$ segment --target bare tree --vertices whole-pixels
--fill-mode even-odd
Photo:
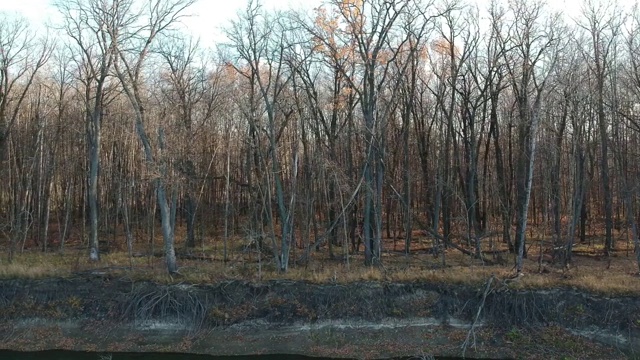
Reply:
[[[154,0],[141,10],[133,9],[133,0],[120,0],[119,4],[124,7],[119,14],[124,20],[108,28],[109,35],[116,40],[115,49],[118,58],[114,62],[114,67],[123,89],[133,109],[135,116],[135,125],[138,136],[142,144],[145,158],[147,165],[151,170],[161,216],[165,258],[167,269],[170,274],[177,273],[178,269],[176,259],[174,241],[176,197],[175,191],[168,195],[167,190],[168,165],[162,153],[166,148],[164,129],[161,125],[157,128],[159,156],[155,156],[147,128],[147,115],[146,108],[148,95],[145,91],[145,66],[151,52],[153,43],[161,33],[168,31],[179,21],[188,7],[193,4],[195,0]]]
[[[7,142],[24,100],[40,69],[45,65],[49,58],[52,50],[52,46],[48,39],[38,39],[30,29],[25,19],[13,17],[9,18],[6,14],[0,13],[0,162],[4,160]]]
[[[178,151],[176,162],[177,169],[181,176],[185,178],[185,191],[187,232],[186,247],[191,248],[195,247],[195,224],[197,204],[196,195],[198,174],[194,162],[194,149],[190,142],[196,138],[204,122],[210,119],[215,109],[215,99],[220,96],[218,90],[212,87],[213,81],[209,78],[203,55],[199,50],[199,42],[194,39],[181,36],[174,36],[163,41],[159,46],[159,53],[163,60],[166,70],[161,76],[161,82],[162,102],[170,108],[169,112],[177,112],[178,123],[176,127],[180,141],[183,145]],[[198,112],[198,107],[204,109],[199,117],[194,113]]]
[[[413,229],[413,210],[411,205],[413,201],[410,142],[411,124],[416,113],[418,89],[421,74],[420,67],[424,59],[427,47],[426,41],[431,30],[429,21],[417,23],[413,15],[405,13],[402,19],[404,30],[407,34],[406,51],[399,55],[396,65],[397,76],[401,79],[400,96],[400,116],[402,120],[401,130],[402,136],[402,196],[405,237],[405,243],[404,250],[406,254],[410,253]]]
[[[626,122],[626,126],[635,136],[635,141],[629,140],[630,144],[637,144],[637,140],[640,135],[640,104],[637,100],[640,93],[640,43],[638,36],[640,33],[640,8],[636,4],[631,13],[631,19],[628,31],[626,35],[626,46],[630,63],[628,67],[624,78],[623,87],[627,89],[626,96],[627,100],[621,104],[622,110],[618,110]],[[631,235],[633,239],[638,268],[640,271],[640,230],[638,226],[640,219],[638,201],[640,197],[640,186],[637,181],[631,180],[638,177],[638,167],[635,168],[635,174],[632,165],[635,161],[629,161],[629,158],[634,159],[638,157],[638,152],[630,149],[634,146],[629,146],[627,154],[619,154],[618,156],[623,164],[621,171],[621,176],[623,180],[623,184],[622,188],[623,192],[622,196],[624,200],[628,225],[631,229]],[[619,146],[624,144],[616,144]]]
[[[510,251],[515,252],[515,248],[511,239],[511,228],[513,209],[511,191],[512,187],[509,180],[510,176],[507,172],[505,162],[505,152],[501,143],[501,127],[499,121],[499,108],[501,95],[508,87],[508,83],[505,79],[506,75],[506,71],[503,59],[505,49],[501,43],[501,26],[505,12],[494,2],[492,2],[489,11],[491,17],[492,25],[487,41],[487,66],[486,79],[489,95],[489,114],[490,124],[488,137],[492,138],[495,156],[496,185],[498,189],[499,208],[502,216],[502,226],[503,240],[508,246]]]
[[[340,140],[344,134],[349,120],[353,120],[356,103],[353,94],[340,71],[332,64],[346,60],[328,50],[317,41],[308,38],[309,34],[304,29],[309,26],[311,21],[303,18],[302,14],[296,14],[298,23],[302,25],[300,30],[293,35],[297,37],[295,43],[308,42],[308,46],[302,47],[298,53],[292,52],[287,60],[294,73],[292,83],[296,98],[297,110],[300,118],[309,117],[311,121],[300,123],[305,157],[304,166],[312,167],[310,156],[315,152],[311,149],[306,138],[312,137],[315,141],[316,159],[322,169],[317,179],[321,187],[325,187],[326,217],[326,234],[317,239],[316,248],[320,245],[326,237],[329,249],[330,257],[334,257],[333,246],[338,244],[338,223],[342,217],[346,224],[347,214],[339,211],[340,206],[338,198],[339,186],[336,175],[345,176],[347,174],[333,174],[336,176],[327,176],[329,172],[336,169],[340,161]],[[311,204],[315,194],[308,193]],[[325,20],[321,15],[317,21],[321,22]],[[354,204],[349,204],[348,208],[352,209]],[[320,9],[320,14],[324,14]]]
[[[265,132],[266,152],[260,150],[258,145],[257,161],[264,171],[261,173],[264,177],[262,185],[263,205],[270,229],[275,260],[279,271],[287,271],[293,235],[294,219],[295,187],[291,189],[288,197],[286,193],[282,162],[278,150],[283,132],[287,127],[294,112],[293,104],[287,104],[284,98],[292,73],[287,67],[285,59],[290,46],[286,39],[286,25],[282,22],[284,18],[282,14],[272,17],[265,13],[259,2],[249,1],[245,14],[226,32],[231,42],[229,45],[237,57],[233,65],[241,76],[248,81],[251,97],[250,105],[252,109],[247,115],[253,139],[257,140],[258,136],[255,132],[259,130]],[[277,245],[275,237],[274,217],[271,210],[271,200],[274,196],[281,227],[281,243]],[[261,102],[267,122],[263,125],[257,112],[255,99]],[[294,185],[297,172],[298,155],[296,151],[292,156],[293,177],[290,182]],[[280,21],[274,21],[278,17]]]
[[[613,3],[604,3],[587,0],[583,11],[584,23],[577,23],[582,28],[588,32],[591,41],[589,49],[585,49],[584,54],[588,66],[595,79],[595,87],[598,130],[600,143],[600,152],[601,180],[604,197],[605,232],[605,252],[608,256],[613,247],[613,199],[611,186],[609,157],[609,122],[607,117],[605,105],[606,97],[605,93],[607,80],[611,75],[615,48],[624,18],[620,12]]]
[[[382,107],[379,101],[382,93],[398,94],[400,87],[400,77],[394,82],[389,79],[390,71],[400,52],[413,34],[403,33],[398,25],[403,14],[412,14],[417,22],[428,22],[433,18],[422,10],[427,7],[424,3],[404,1],[391,2],[380,0],[350,1],[346,2],[334,0],[331,4],[338,14],[337,19],[327,19],[308,29],[316,41],[320,42],[332,54],[339,54],[353,62],[356,70],[352,72],[345,66],[345,62],[337,61],[332,64],[340,72],[351,89],[356,92],[361,109],[364,122],[362,131],[366,145],[363,174],[364,184],[363,235],[365,246],[365,264],[380,263],[382,231],[382,199],[385,180],[385,163],[384,158],[386,138],[386,124],[392,107]],[[403,71],[409,66],[409,62],[405,62]],[[339,27],[330,27],[334,23]]]
[[[509,3],[513,18],[513,24],[509,26],[506,34],[501,34],[502,45],[505,50],[503,56],[517,110],[517,132],[518,146],[516,158],[516,239],[515,244],[517,253],[516,270],[520,274],[523,269],[523,259],[526,255],[525,238],[533,175],[537,136],[540,119],[540,113],[548,80],[556,63],[560,44],[558,17],[549,17],[544,15],[544,7],[540,2],[529,3],[522,0]],[[500,26],[505,24],[494,24],[494,26]]]
[[[70,38],[73,57],[77,67],[77,78],[82,87],[81,92],[83,96],[85,112],[87,148],[87,154],[89,161],[89,170],[87,174],[87,197],[89,209],[89,222],[90,226],[89,243],[89,256],[92,261],[100,260],[98,232],[98,184],[100,173],[100,161],[102,140],[101,133],[102,125],[109,88],[113,86],[109,82],[113,63],[116,55],[114,51],[118,40],[110,34],[109,29],[121,27],[124,19],[121,14],[129,11],[130,4],[113,0],[73,0],[56,2],[56,6],[64,19],[64,32]]]
[[[48,60],[53,49],[47,38],[39,40],[30,29],[26,20],[19,18],[10,18],[5,14],[0,14],[0,177],[9,178],[3,171],[10,168],[4,165],[9,141],[12,132],[21,112],[24,111],[23,105],[38,73]],[[26,205],[25,201],[18,205],[19,199],[26,200],[26,198],[14,196],[14,208],[13,224],[9,227],[15,230],[11,238],[9,249],[9,260],[11,261],[15,252],[18,238],[27,236],[23,224],[26,214]]]

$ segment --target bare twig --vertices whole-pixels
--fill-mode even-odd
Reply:
[[[493,273],[489,279],[488,279],[487,283],[482,299],[474,320],[463,344],[462,345],[462,357],[464,358],[467,348],[469,347],[471,338],[473,338],[473,343],[471,346],[475,348],[476,347],[475,328],[477,324],[484,306],[486,299],[488,295],[491,291],[491,285],[496,276]]]

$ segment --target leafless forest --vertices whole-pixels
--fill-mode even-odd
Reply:
[[[227,39],[215,49],[207,49],[180,30],[194,0],[59,0],[54,5],[63,20],[44,35],[25,20],[4,13],[0,24],[0,237],[10,263],[23,251],[65,252],[65,246],[81,248],[86,257],[99,262],[103,241],[132,255],[150,249],[154,237],[162,238],[163,255],[169,274],[179,271],[176,250],[217,246],[226,262],[238,242],[279,271],[308,262],[318,250],[344,262],[356,254],[367,265],[384,265],[386,251],[411,254],[421,244],[444,265],[450,252],[489,262],[500,250],[518,273],[523,271],[523,258],[538,256],[538,248],[529,247],[534,228],[544,241],[540,251],[559,264],[571,264],[574,244],[589,243],[608,258],[623,244],[630,244],[640,266],[638,227],[640,219],[640,9],[586,0],[578,18],[568,18],[533,0],[494,1],[477,6],[449,0],[327,0],[312,12],[272,11],[252,0],[229,24],[211,24],[224,27]]]

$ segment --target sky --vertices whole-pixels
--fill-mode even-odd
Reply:
[[[201,44],[212,47],[218,42],[224,41],[222,27],[228,25],[230,20],[236,18],[238,12],[245,8],[248,0],[199,0],[190,10],[192,16],[184,20],[186,26],[192,34],[201,39]],[[57,12],[51,4],[53,0],[0,0],[0,11],[5,11],[23,16],[30,20],[32,24],[36,25],[36,29],[44,31],[44,24],[56,21]],[[303,8],[310,9],[322,3],[322,0],[260,0],[266,9],[276,9]],[[549,6],[572,17],[579,17],[582,0],[548,0]],[[633,0],[619,0],[619,3],[625,7],[629,7]],[[489,0],[476,0],[481,8],[485,8]]]
[[[200,38],[203,45],[210,46],[225,39],[221,30],[229,21],[236,18],[238,11],[245,9],[248,0],[199,0],[187,12],[193,15],[183,21],[193,35]],[[54,0],[0,0],[0,11],[5,11],[11,14],[18,14],[28,19],[40,29],[44,30],[44,23],[57,21],[57,10],[51,5]],[[297,9],[301,7],[311,9],[321,3],[321,0],[260,0],[265,9],[287,9],[292,8]]]

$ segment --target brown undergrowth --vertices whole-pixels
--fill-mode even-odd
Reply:
[[[362,252],[347,255],[344,247],[334,245],[332,257],[326,246],[317,251],[311,250],[308,257],[304,256],[305,250],[299,246],[292,250],[290,268],[285,274],[276,270],[272,253],[266,245],[259,254],[255,243],[238,236],[229,239],[227,246],[227,262],[223,258],[223,243],[221,237],[215,235],[199,243],[195,249],[185,249],[182,243],[177,244],[179,257],[180,275],[167,276],[161,252],[162,247],[160,235],[153,245],[146,241],[136,241],[131,258],[125,248],[123,239],[114,237],[109,245],[110,251],[103,254],[99,262],[89,262],[86,247],[72,241],[63,254],[57,251],[45,253],[36,248],[26,248],[24,252],[17,254],[11,264],[5,257],[0,258],[0,279],[22,278],[31,279],[72,276],[81,273],[91,273],[164,283],[212,283],[231,280],[254,281],[281,280],[304,281],[316,283],[346,283],[360,281],[410,282],[421,281],[457,284],[480,285],[493,274],[511,287],[526,289],[573,288],[604,294],[617,295],[640,294],[640,281],[633,251],[627,242],[617,241],[615,252],[606,258],[598,241],[575,245],[573,260],[568,268],[552,263],[548,241],[530,240],[524,275],[515,280],[514,258],[497,238],[483,240],[486,263],[452,248],[445,250],[445,266],[441,254],[433,255],[433,240],[416,232],[411,255],[403,254],[403,240],[385,240],[381,266],[365,266]],[[183,238],[184,229],[179,230],[176,238]]]

